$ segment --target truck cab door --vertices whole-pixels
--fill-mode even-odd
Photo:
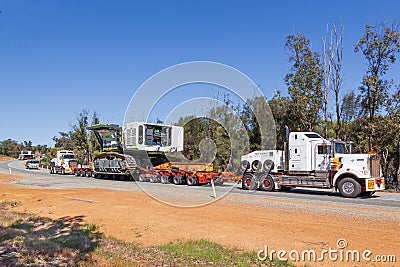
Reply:
[[[328,170],[330,162],[330,154],[331,146],[326,144],[318,144],[317,146],[316,144],[315,154],[314,159],[315,157],[315,170],[317,171]]]

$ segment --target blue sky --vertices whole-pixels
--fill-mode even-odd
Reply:
[[[194,1],[106,1],[0,0],[0,140],[11,138],[18,141],[31,140],[35,144],[54,144],[50,139],[60,131],[68,131],[81,109],[97,111],[104,122],[122,124],[127,106],[136,89],[149,77],[162,69],[178,63],[197,60],[215,61],[229,65],[243,72],[259,85],[267,97],[271,97],[276,90],[287,91],[283,79],[290,68],[287,54],[284,49],[284,38],[289,34],[300,32],[310,39],[315,50],[322,50],[321,38],[325,35],[327,23],[342,21],[344,26],[344,91],[355,89],[359,86],[365,67],[362,55],[353,52],[353,46],[363,34],[365,24],[375,24],[385,20],[399,20],[400,1]],[[400,69],[398,61],[389,75],[400,83]],[[198,96],[199,92],[187,90],[184,97]],[[180,97],[170,97],[176,101]]]

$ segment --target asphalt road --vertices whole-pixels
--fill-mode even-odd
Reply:
[[[344,213],[355,216],[365,216],[369,217],[393,219],[400,223],[400,194],[383,192],[377,192],[374,196],[351,199],[341,197],[338,193],[327,190],[293,189],[289,192],[264,192],[260,191],[252,192],[242,190],[238,184],[226,184],[215,187],[215,195],[211,185],[190,187],[185,185],[180,185],[152,183],[144,183],[128,181],[106,180],[82,177],[76,177],[72,175],[50,175],[48,170],[26,170],[22,161],[6,161],[0,163],[0,173],[10,173],[19,174],[22,178],[17,180],[8,182],[8,183],[35,188],[62,189],[85,188],[95,188],[115,190],[144,191],[151,196],[167,204],[184,207],[188,207],[209,204],[217,200],[248,203],[268,207],[281,207],[287,209],[301,209],[320,212],[321,211],[337,214]]]

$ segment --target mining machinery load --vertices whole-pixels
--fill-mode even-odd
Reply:
[[[164,154],[167,152],[183,151],[183,127],[160,124],[156,124],[140,122],[135,122],[126,125],[124,129],[115,124],[96,124],[88,127],[87,129],[93,131],[101,147],[102,152],[94,157],[93,162],[90,166],[78,166],[73,169],[73,173],[77,176],[87,176],[102,178],[107,178],[125,180],[133,180],[139,177],[140,174],[153,172],[153,167],[169,161]]]

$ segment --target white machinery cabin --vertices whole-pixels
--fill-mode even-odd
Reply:
[[[124,131],[124,144],[126,149],[131,150],[153,151],[162,152],[168,152],[183,151],[183,140],[184,132],[183,127],[179,126],[175,126],[160,124],[156,124],[141,122],[134,122],[126,124]]]

